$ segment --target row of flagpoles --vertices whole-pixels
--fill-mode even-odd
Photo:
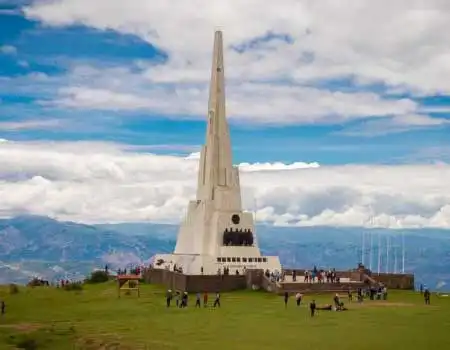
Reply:
[[[362,232],[361,253],[361,263],[372,271],[376,268],[377,273],[385,272],[386,273],[405,273],[405,258],[406,254],[405,247],[405,241],[404,232],[397,235],[384,234],[369,232]],[[399,268],[399,252],[401,255],[401,268]],[[376,267],[374,260],[374,254],[377,254]],[[374,242],[374,235],[377,240],[376,245]]]

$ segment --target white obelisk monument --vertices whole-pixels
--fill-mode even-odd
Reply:
[[[171,268],[175,265],[182,268],[184,274],[217,274],[219,269],[229,268],[231,274],[237,270],[242,273],[243,269],[257,268],[282,271],[279,258],[274,256],[268,257],[261,255],[255,235],[255,227],[252,213],[243,211],[242,207],[239,174],[239,169],[233,166],[230,135],[226,117],[225,86],[222,31],[215,31],[214,46],[209,98],[206,139],[206,144],[202,147],[199,165],[197,195],[195,200],[189,201],[187,215],[180,227],[174,254],[158,254],[153,258],[155,268]]]

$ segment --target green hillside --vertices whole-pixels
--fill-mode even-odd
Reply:
[[[285,310],[282,298],[262,292],[236,292],[223,295],[221,309],[204,308],[194,309],[194,296],[190,297],[188,309],[165,308],[164,290],[154,286],[145,285],[141,286],[141,297],[127,296],[117,299],[115,284],[111,283],[85,286],[83,291],[78,292],[42,287],[32,289],[23,287],[18,294],[9,295],[7,287],[0,289],[0,299],[5,299],[7,306],[6,314],[0,321],[0,349],[13,349],[21,342],[24,349],[197,349],[241,349],[245,350],[262,349],[378,349],[444,349],[450,346],[448,331],[450,327],[450,298],[432,296],[432,306],[425,306],[420,295],[416,293],[392,292],[388,302],[377,301],[347,304],[349,311],[343,312],[322,311],[312,320],[309,315],[307,306],[295,307],[293,297]],[[318,303],[331,303],[332,295],[315,296]],[[312,297],[307,295],[306,302],[310,301]],[[37,345],[32,348],[33,340]]]

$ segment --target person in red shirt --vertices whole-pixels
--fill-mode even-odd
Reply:
[[[203,297],[203,303],[204,307],[207,307],[208,301],[208,293],[206,292],[204,292]]]

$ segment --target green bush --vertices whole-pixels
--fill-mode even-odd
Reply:
[[[38,349],[38,347],[37,342],[33,339],[23,339],[25,340],[20,340],[16,345],[18,349],[33,350]]]
[[[108,281],[109,279],[109,277],[107,273],[103,270],[98,270],[92,272],[90,277],[85,281],[88,283],[103,283]]]
[[[40,280],[36,278],[33,278],[27,285],[30,287],[35,287],[42,286],[42,284]]]
[[[14,295],[12,294],[17,294],[19,293],[19,289],[17,285],[15,284],[10,284],[9,287],[9,294]]]
[[[79,291],[83,290],[83,285],[80,283],[69,283],[64,285],[64,290],[69,291]]]

